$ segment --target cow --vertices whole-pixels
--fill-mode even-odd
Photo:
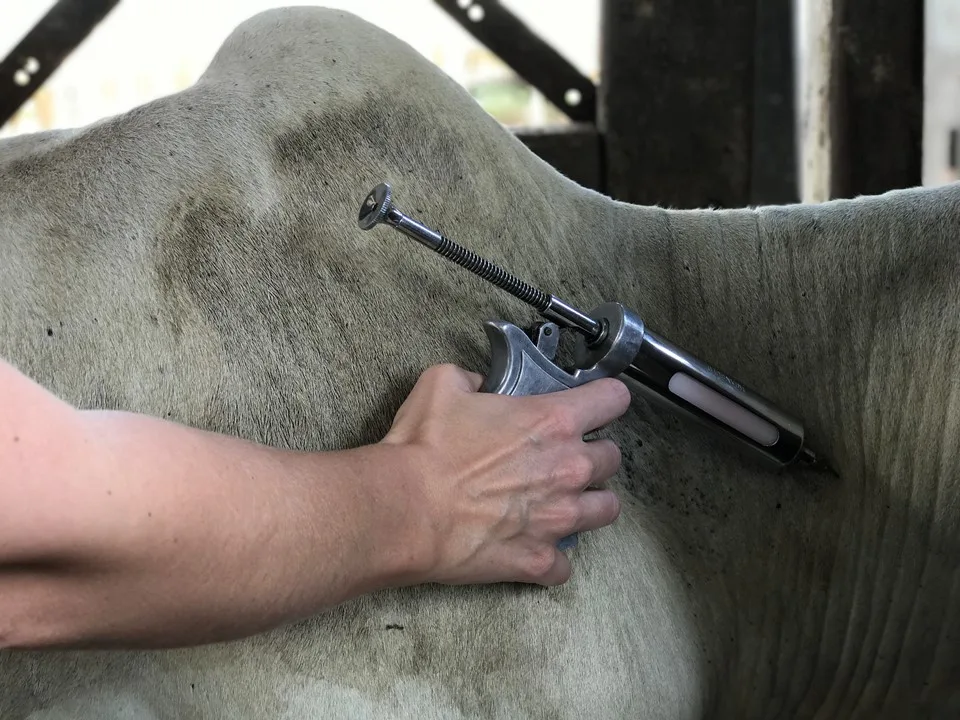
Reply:
[[[566,584],[425,585],[370,594],[305,620],[232,642],[156,651],[5,651],[0,654],[0,716],[6,720],[141,718],[754,718],[947,717],[960,712],[960,372],[960,185],[919,187],[820,203],[721,209],[629,205],[580,186],[534,155],[453,81],[408,44],[345,11],[285,7],[255,15],[233,30],[195,85],[86,127],[11,137],[0,144],[0,355],[57,395],[82,408],[125,409],[281,447],[328,451],[378,441],[421,371],[446,362],[483,373],[490,363],[483,319],[530,323],[535,314],[520,302],[387,229],[365,232],[356,225],[360,203],[372,186],[389,181],[399,207],[525,279],[584,309],[617,300],[640,314],[652,329],[803,419],[821,466],[777,468],[717,434],[637,395],[629,411],[602,432],[619,443],[624,461],[612,483],[622,501],[615,524],[581,536]]]

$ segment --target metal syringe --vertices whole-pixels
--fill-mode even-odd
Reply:
[[[557,341],[552,338],[549,353],[543,355],[543,345],[526,347],[522,338],[506,323],[487,323],[494,354],[491,365],[498,379],[489,383],[493,391],[521,394],[526,386],[540,392],[547,388],[572,387],[602,376],[627,376],[648,394],[678,411],[720,429],[782,466],[795,462],[813,464],[818,458],[804,443],[804,428],[797,419],[716,369],[647,329],[640,317],[618,302],[604,303],[587,314],[560,299],[534,287],[393,207],[390,185],[381,182],[367,196],[361,206],[357,224],[366,231],[383,222],[537,309],[549,322],[578,332],[582,339],[577,348],[577,370],[568,373],[551,362]],[[510,358],[536,359],[537,374],[531,374]]]

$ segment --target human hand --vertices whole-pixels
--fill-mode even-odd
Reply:
[[[425,557],[423,582],[454,584],[521,582],[555,585],[568,581],[571,571],[569,560],[556,546],[559,539],[576,532],[594,530],[613,523],[621,510],[616,494],[604,486],[620,467],[620,449],[610,440],[583,441],[583,436],[621,416],[630,405],[630,394],[623,382],[609,377],[576,388],[543,395],[517,397],[478,392],[484,378],[451,365],[439,365],[425,371],[398,412],[383,444],[403,447],[405,459],[404,490],[417,500],[410,505],[421,510],[414,522],[413,541]]]

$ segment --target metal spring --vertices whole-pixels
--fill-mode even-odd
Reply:
[[[529,285],[496,265],[441,235],[441,241],[437,247],[436,252],[513,295],[524,302],[535,307],[540,312],[545,311],[550,304],[551,296]]]

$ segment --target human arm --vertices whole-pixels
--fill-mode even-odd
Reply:
[[[433,368],[422,376],[381,443],[335,452],[309,453],[280,450],[134,413],[75,410],[9,366],[0,362],[0,645],[23,647],[66,646],[178,646],[242,637],[319,612],[353,597],[383,588],[430,582],[461,583],[515,581],[555,584],[569,578],[569,563],[553,546],[558,537],[612,523],[620,509],[612,491],[581,492],[589,484],[601,484],[619,467],[619,452],[610,441],[582,442],[582,435],[622,414],[630,398],[619,381],[604,381],[549,397],[514,398],[478,393],[479,377],[450,367]]]

